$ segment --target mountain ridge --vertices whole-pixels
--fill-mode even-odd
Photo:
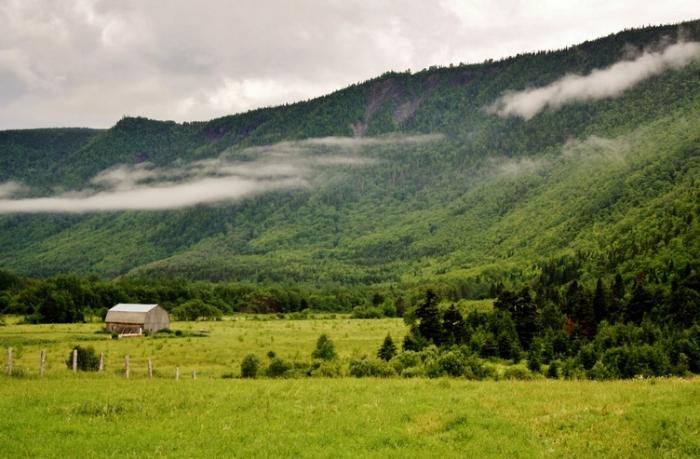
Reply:
[[[697,62],[644,80],[618,97],[565,105],[556,110],[545,110],[530,120],[491,115],[484,109],[505,92],[545,86],[570,73],[585,75],[618,62],[632,46],[639,50],[663,44],[670,35],[700,41],[700,20],[673,25],[629,30],[561,50],[520,55],[493,62],[430,69],[415,73],[391,72],[313,100],[260,109],[203,122],[180,123],[125,117],[108,130],[65,131],[76,136],[70,140],[57,138],[61,130],[47,132],[43,148],[29,148],[29,131],[0,131],[0,182],[17,181],[31,188],[30,197],[81,189],[100,173],[116,166],[148,164],[160,169],[233,155],[236,160],[257,160],[260,147],[327,137],[384,138],[388,135],[442,134],[442,139],[421,144],[391,143],[360,148],[358,155],[373,166],[339,166],[310,173],[309,188],[281,190],[237,201],[165,211],[0,216],[1,267],[32,275],[48,275],[67,271],[111,277],[120,275],[181,276],[195,279],[344,284],[405,283],[459,279],[474,296],[480,296],[495,281],[533,276],[547,260],[575,259],[583,274],[594,277],[621,271],[628,276],[656,268],[674,258],[679,264],[697,261],[697,178],[700,69]],[[348,152],[342,148],[303,145],[312,160]],[[658,206],[665,200],[679,214],[686,227],[682,228]],[[548,211],[562,214],[539,227],[528,220]],[[633,154],[615,160],[621,141],[634,143]],[[658,233],[667,247],[656,251],[644,241]],[[605,168],[584,161],[591,151],[603,158]],[[645,193],[640,175],[660,182]],[[642,233],[629,243],[622,227]],[[580,183],[598,187],[587,196]],[[566,159],[574,148],[580,156]],[[600,180],[593,180],[585,174],[599,174]],[[684,256],[678,245],[690,247]],[[650,214],[661,221],[649,224]]]

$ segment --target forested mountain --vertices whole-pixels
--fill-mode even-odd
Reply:
[[[555,83],[568,75],[585,75],[649,53],[661,54],[671,43],[700,41],[700,22],[630,30],[561,50],[522,55],[498,61],[385,75],[313,100],[190,124],[125,117],[109,130],[61,129],[0,132],[0,185],[12,190],[0,202],[22,201],[0,215],[0,268],[38,277],[67,272],[105,277],[144,276],[324,286],[448,284],[465,297],[486,297],[497,283],[514,283],[546,275],[562,284],[578,277],[585,282],[616,276],[659,278],[700,260],[700,59],[652,74],[611,96],[583,98],[543,109],[532,116],[503,116],[493,107],[506,95]],[[247,163],[246,191],[212,202],[126,210],[103,197],[139,175],[140,187],[222,175],[237,178]],[[68,199],[68,207],[28,212],[21,205],[49,195]],[[99,197],[77,211],[70,204],[85,194]]]

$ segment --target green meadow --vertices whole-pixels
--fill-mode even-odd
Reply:
[[[272,351],[281,358],[294,361],[309,361],[318,336],[325,332],[334,342],[341,362],[355,356],[374,355],[388,332],[399,343],[408,329],[401,319],[357,320],[341,315],[319,315],[312,319],[296,320],[280,319],[273,315],[242,315],[220,321],[198,322],[173,322],[171,329],[181,332],[180,337],[174,334],[143,338],[126,338],[115,340],[108,334],[101,333],[102,323],[33,325],[10,325],[0,328],[0,348],[13,347],[15,371],[20,375],[35,376],[38,372],[40,353],[42,349],[47,351],[46,375],[50,377],[62,377],[68,373],[65,362],[74,346],[92,346],[96,351],[105,353],[105,374],[110,375],[123,375],[124,356],[129,355],[132,378],[146,377],[147,360],[151,359],[156,377],[174,377],[176,366],[185,374],[195,370],[200,378],[218,378],[228,374],[238,375],[241,361],[246,354],[255,353],[264,361],[268,352]]]
[[[353,457],[692,457],[700,454],[700,379],[670,378],[597,382],[537,379],[532,381],[471,381],[453,378],[318,378],[245,380],[237,378],[242,357],[253,351],[264,361],[269,350],[288,360],[309,360],[318,335],[325,332],[333,339],[341,361],[375,352],[388,332],[399,341],[407,329],[400,319],[363,320],[328,316],[304,320],[243,316],[216,322],[177,322],[171,327],[182,335],[114,340],[99,332],[101,324],[21,325],[10,321],[0,328],[0,347],[13,346],[15,377],[0,376],[0,457],[74,457],[79,450],[81,457],[276,457],[280,456]],[[106,355],[106,372],[72,374],[64,362],[75,344],[90,345]],[[47,371],[43,380],[37,376],[40,349],[47,349]],[[123,356],[130,355],[131,379],[123,378]],[[152,359],[156,376],[150,381],[146,376],[146,359]],[[181,367],[182,380],[174,380],[175,366]],[[197,370],[197,380],[191,379],[190,370]]]

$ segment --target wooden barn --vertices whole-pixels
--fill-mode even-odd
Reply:
[[[112,307],[108,312],[105,319],[105,325],[107,330],[113,332],[123,334],[141,334],[145,332],[153,332],[168,328],[170,323],[168,312],[163,308],[156,304],[124,304],[120,303]]]

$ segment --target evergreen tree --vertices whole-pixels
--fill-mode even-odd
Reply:
[[[440,314],[437,304],[438,300],[437,295],[431,290],[427,290],[425,302],[416,309],[416,318],[419,319],[418,330],[422,337],[438,346],[443,343],[443,332]]]
[[[463,317],[453,303],[443,314],[443,319],[444,341],[450,344],[461,344],[465,342],[466,338],[466,334],[465,323]]]
[[[547,370],[547,377],[553,379],[558,379],[559,377],[559,366],[557,362],[558,361],[552,361],[549,366]]]
[[[541,358],[541,351],[538,345],[532,345],[528,352],[527,359],[527,363],[528,369],[534,372],[540,372],[542,363]]]
[[[611,295],[609,307],[609,316],[612,322],[614,322],[622,319],[626,292],[624,280],[621,275],[617,272],[611,287]]]
[[[498,310],[508,312],[515,323],[516,330],[521,344],[524,349],[528,349],[533,337],[537,330],[537,306],[531,295],[529,287],[525,287],[516,295],[509,291],[503,291],[493,306]]]
[[[383,360],[388,361],[392,359],[397,353],[397,349],[390,335],[391,334],[387,334],[378,352],[378,357]]]
[[[652,311],[654,304],[654,298],[644,286],[642,281],[638,281],[635,285],[630,299],[625,309],[625,321],[632,322],[637,324],[641,323],[645,315]]]
[[[327,360],[334,360],[337,356],[334,344],[328,336],[325,333],[320,335],[317,341],[315,350],[312,353],[312,358],[316,359]]]
[[[596,283],[596,287],[593,298],[593,307],[595,318],[596,323],[597,323],[608,318],[608,297],[602,279],[599,278]]]

